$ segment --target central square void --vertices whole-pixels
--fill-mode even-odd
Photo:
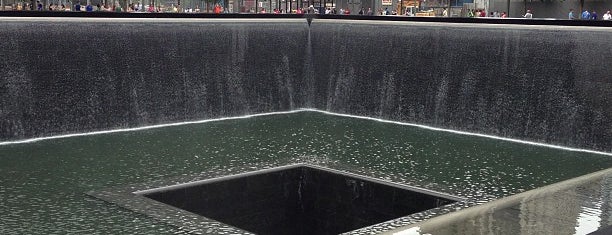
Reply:
[[[457,201],[447,196],[421,189],[404,186],[363,176],[320,167],[305,165],[288,166],[258,171],[143,191],[139,193],[148,198],[257,234],[337,234],[372,225],[455,202]]]

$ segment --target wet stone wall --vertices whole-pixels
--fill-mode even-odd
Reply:
[[[75,19],[63,20],[9,20],[0,24],[0,141],[72,133],[295,109],[303,107],[417,123],[446,128],[612,152],[612,80],[610,76],[612,45],[603,39],[612,36],[612,29],[602,28],[550,26],[476,25],[371,21],[347,21],[315,19],[309,27],[305,19],[231,20],[156,20],[152,19],[114,20]]]
[[[612,76],[609,69],[612,65],[612,45],[597,39],[612,36],[612,29],[599,30],[590,28],[542,26],[449,25],[421,24],[408,26],[395,24],[318,22],[312,25],[313,38],[315,76],[318,80],[316,106],[331,111],[418,123],[434,126],[549,143],[610,151],[612,147]]]
[[[149,125],[199,119],[215,118],[293,109],[302,106],[300,97],[304,50],[307,38],[307,25],[305,21],[240,23],[188,21],[178,22],[147,20],[107,20],[82,19],[61,21],[47,20],[1,22],[0,27],[0,106],[0,139],[5,140]]]

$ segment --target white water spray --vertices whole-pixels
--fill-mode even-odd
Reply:
[[[0,146],[3,145],[29,143],[46,140],[93,135],[144,130],[150,129],[203,123],[228,120],[243,119],[255,117],[306,112],[308,111],[321,113],[329,115],[362,119],[370,120],[385,123],[416,127],[435,131],[439,131],[456,134],[481,137],[512,142],[537,146],[577,152],[581,152],[601,155],[612,156],[612,153],[592,150],[568,147],[556,145],[522,140],[477,133],[453,130],[412,123],[394,121],[377,118],[337,113],[309,108],[296,109],[298,110],[274,112],[248,115],[233,117],[229,117],[182,122],[131,128],[79,133],[62,135],[45,137],[40,137],[21,140],[0,142]]]

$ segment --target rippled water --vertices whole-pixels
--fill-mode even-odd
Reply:
[[[274,165],[314,159],[324,165],[358,169],[386,179],[485,201],[521,192],[595,171],[612,167],[611,156],[563,150],[428,130],[419,128],[345,117],[333,116],[315,112],[293,113],[135,131],[48,140],[25,144],[0,145],[0,222],[0,234],[97,233],[113,234],[128,233],[183,233],[182,230],[100,200],[87,196],[84,192],[115,186],[153,181],[220,169],[230,169],[256,163]]]

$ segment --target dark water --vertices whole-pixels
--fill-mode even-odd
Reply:
[[[145,183],[172,177],[185,176],[223,169],[230,171],[234,168],[249,166],[273,166],[310,160],[329,167],[340,167],[395,181],[485,201],[490,199],[514,194],[595,171],[612,167],[612,158],[608,156],[562,150],[477,137],[473,137],[367,120],[335,116],[314,112],[291,113],[136,131],[47,140],[26,144],[0,145],[0,222],[0,234],[97,233],[139,233],[144,234],[185,232],[141,215],[85,195],[86,191],[135,183]]]

